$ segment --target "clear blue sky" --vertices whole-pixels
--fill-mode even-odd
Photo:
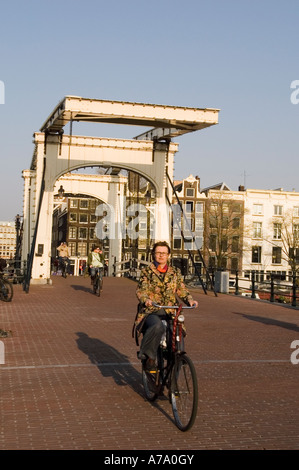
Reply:
[[[22,213],[23,195],[22,170],[29,168],[33,152],[32,136],[40,127],[59,101],[68,94],[92,98],[219,109],[219,125],[175,139],[180,145],[175,164],[175,178],[180,179],[192,174],[201,177],[201,186],[205,187],[223,181],[235,191],[244,180],[247,188],[299,190],[299,106],[291,103],[291,82],[299,79],[298,57],[299,53],[299,0],[184,0],[108,0],[26,0],[2,1],[0,3],[0,80],[5,84],[5,103],[0,105],[0,153],[1,157],[0,220],[14,220],[16,213]],[[136,135],[136,129],[118,130],[118,126],[113,126],[113,132],[98,124],[91,129],[90,135],[124,137],[130,138]],[[82,133],[78,124],[74,124],[74,133]]]

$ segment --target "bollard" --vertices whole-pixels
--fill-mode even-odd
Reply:
[[[274,277],[272,273],[271,276],[271,281],[270,288],[271,286],[270,298],[270,302],[274,302],[275,301],[274,290]]]
[[[297,273],[293,272],[293,277],[292,294],[292,306],[296,307],[296,274]]]
[[[235,295],[239,295],[239,292],[238,279],[239,281],[238,276],[238,271],[236,271],[236,275],[235,280],[236,281],[235,288]]]
[[[252,271],[252,280],[251,278],[252,284],[252,293],[251,298],[256,298],[255,291],[255,271]]]

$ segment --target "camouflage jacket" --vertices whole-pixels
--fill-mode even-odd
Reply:
[[[149,299],[160,305],[177,305],[177,296],[187,304],[193,300],[183,281],[182,275],[179,269],[174,267],[169,266],[167,271],[165,274],[161,274],[157,269],[153,263],[142,270],[141,273],[140,278],[136,292],[137,297],[141,305],[143,305],[136,319],[136,324],[138,324],[144,316],[157,310],[157,308],[152,306],[146,307],[144,302]],[[166,313],[171,314],[175,311],[166,309]]]

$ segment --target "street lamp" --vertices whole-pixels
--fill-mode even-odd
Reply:
[[[64,196],[65,190],[64,189],[62,185],[61,185],[58,191],[60,201],[61,200],[65,197]]]

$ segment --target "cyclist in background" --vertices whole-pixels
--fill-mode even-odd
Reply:
[[[92,280],[94,279],[96,272],[96,270],[105,268],[104,267],[104,261],[105,263],[104,256],[102,250],[100,246],[95,246],[92,251],[88,256],[87,263],[87,267]]]
[[[62,267],[64,259],[66,261],[67,265],[67,273],[70,274],[70,262],[69,255],[70,257],[69,249],[66,242],[61,242],[57,249],[58,253],[58,255],[59,265]]]
[[[169,265],[170,252],[170,248],[167,242],[156,242],[152,250],[153,263],[142,270],[136,293],[139,303],[140,308],[135,323],[138,333],[142,332],[143,336],[140,349],[138,356],[140,360],[146,360],[146,368],[151,369],[155,366],[155,360],[161,337],[165,330],[162,322],[163,316],[172,314],[172,310],[164,309],[158,309],[152,305],[153,302],[162,305],[177,305],[176,297],[180,298],[188,305],[197,307],[198,303],[192,297],[184,284],[182,275],[179,269]]]

